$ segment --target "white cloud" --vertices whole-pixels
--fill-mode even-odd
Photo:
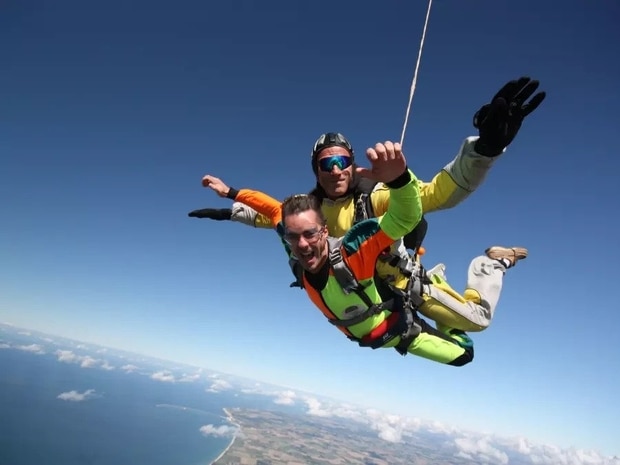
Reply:
[[[174,383],[175,379],[172,373],[168,371],[165,370],[163,371],[156,372],[151,375],[152,379],[164,382],[170,382]]]
[[[75,390],[64,392],[58,395],[57,398],[62,400],[76,402],[81,402],[91,398],[96,397],[94,389],[89,389],[81,393]]]
[[[322,417],[328,417],[332,415],[332,411],[331,413],[330,410],[322,408],[321,402],[314,398],[306,398],[305,402],[308,408],[307,414]]]
[[[366,425],[372,430],[376,431],[379,438],[389,442],[400,442],[417,432],[421,431],[446,437],[446,446],[454,448],[455,456],[464,458],[480,464],[508,465],[512,456],[519,456],[519,463],[535,465],[620,465],[620,458],[602,456],[599,452],[573,449],[562,449],[556,446],[538,445],[524,438],[504,438],[487,433],[460,430],[436,421],[425,421],[418,418],[406,417],[382,412],[378,410],[349,405],[330,400],[320,400],[313,396],[291,390],[284,391],[252,389],[247,389],[242,392],[260,394],[274,397],[274,402],[289,405],[302,401],[307,407],[306,414],[322,417],[336,417],[350,420]]]
[[[100,359],[96,359],[88,355],[76,355],[73,351],[69,350],[57,350],[55,353],[59,362],[79,364],[83,368],[92,368],[99,367],[108,371],[115,368],[105,360]]]
[[[83,358],[73,353],[72,351],[68,350],[58,350],[57,349],[56,354],[58,358],[58,361],[66,363],[80,363],[81,359]]]
[[[274,403],[284,405],[291,405],[295,404],[295,400],[297,396],[295,392],[290,390],[286,390],[288,391],[281,391],[277,393],[276,394],[276,398],[274,399]]]
[[[616,457],[606,457],[595,451],[588,451],[580,449],[562,449],[556,446],[538,445],[523,438],[502,438],[486,433],[459,430],[436,421],[426,422],[420,419],[390,414],[373,409],[367,409],[330,402],[322,402],[313,397],[303,397],[303,400],[308,407],[307,414],[324,417],[338,417],[355,421],[366,425],[377,433],[379,438],[389,442],[401,442],[404,437],[421,430],[431,433],[452,437],[452,445],[456,448],[455,456],[464,458],[480,464],[506,465],[510,463],[510,455],[520,455],[520,463],[535,465],[620,465],[620,459]],[[296,393],[295,397],[289,395],[290,399],[302,398]]]
[[[120,368],[128,373],[132,372],[138,369],[139,367],[136,366],[131,364],[125,364]]]
[[[201,376],[201,370],[199,370],[199,371],[193,374],[186,374],[185,372],[179,380],[181,382],[194,382],[199,380]]]
[[[216,427],[211,424],[200,427],[200,431],[204,436],[231,437],[237,432],[237,428],[233,426],[223,425]]]
[[[228,381],[221,379],[216,379],[211,385],[210,387],[206,389],[209,392],[215,392],[213,393],[219,392],[224,390],[228,390],[232,388],[232,386]]]
[[[104,360],[101,364],[101,368],[108,371],[114,370],[115,368],[114,366],[108,363],[109,362]]]
[[[377,419],[371,423],[371,427],[378,432],[379,437],[389,442],[400,442],[403,434],[403,425],[401,419],[394,415],[383,415],[381,418]]]
[[[521,455],[523,459],[534,465],[620,465],[620,458],[616,457],[607,457],[595,451],[572,448],[563,449],[555,445],[543,444],[537,444],[523,437],[511,438],[498,437],[496,435],[493,440],[495,446],[501,448],[505,451]]]
[[[524,437],[520,437],[515,439],[517,440],[513,446],[513,449],[522,454],[526,455],[530,453],[531,452],[531,448],[527,440],[528,439],[522,438]]]
[[[430,432],[438,434],[450,434],[458,432],[455,428],[449,426],[442,423],[438,421],[433,421],[425,424],[425,428]]]
[[[376,426],[378,433],[379,438],[389,442],[400,442],[402,438],[402,429],[396,425],[380,424]]]
[[[463,437],[455,439],[455,443],[461,454],[456,454],[474,459],[478,463],[485,463],[503,465],[508,464],[508,458],[507,454],[490,444],[490,439],[486,437]]]
[[[595,451],[588,451],[581,449],[560,449],[559,447],[547,445],[543,446],[531,445],[531,451],[528,456],[533,464],[538,465],[620,465],[620,459],[616,457],[606,457]]]
[[[81,356],[80,359],[80,366],[84,368],[91,368],[97,366],[100,362],[96,359],[90,356]]]
[[[45,352],[43,347],[37,344],[32,344],[28,345],[20,345],[15,347],[16,349],[33,353],[38,354],[45,354]]]
[[[0,349],[9,349],[12,347],[7,343],[0,343]]]

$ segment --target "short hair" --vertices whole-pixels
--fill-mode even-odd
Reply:
[[[316,196],[307,194],[298,194],[287,197],[281,205],[282,215],[282,221],[284,221],[287,216],[301,213],[310,210],[315,211],[321,222],[321,226],[326,225],[326,220],[321,208],[321,202]]]

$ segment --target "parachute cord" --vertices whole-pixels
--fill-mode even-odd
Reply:
[[[401,147],[404,143],[405,132],[407,126],[412,102],[416,86],[419,67],[420,65],[422,52],[429,18],[432,4],[432,0],[429,0],[425,21],[421,40],[416,64],[414,74],[410,91],[409,101],[407,106],[405,118],[400,141]]]

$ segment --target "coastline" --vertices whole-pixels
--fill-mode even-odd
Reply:
[[[215,465],[228,451],[232,447],[239,432],[241,428],[239,424],[234,421],[234,417],[232,415],[227,409],[228,408],[223,408],[224,413],[226,414],[226,418],[228,422],[235,426],[237,430],[233,436],[230,442],[224,450],[212,461],[211,461],[209,465]]]

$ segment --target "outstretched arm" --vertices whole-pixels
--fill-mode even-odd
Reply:
[[[257,228],[271,228],[276,227],[271,222],[268,216],[259,213],[254,209],[240,202],[234,202],[233,204],[231,218],[232,221],[239,222]]]
[[[544,91],[536,93],[540,82],[526,77],[507,82],[493,97],[490,102],[482,106],[474,116],[474,126],[479,132],[479,136],[467,137],[462,144],[458,153],[430,182],[420,182],[421,199],[424,213],[451,208],[461,203],[483,183],[488,173],[496,161],[505,151],[517,135],[525,118],[538,108],[547,95]],[[376,215],[385,213],[390,198],[384,187],[371,196]]]
[[[428,182],[418,181],[422,208],[425,214],[430,212],[452,208],[462,202],[482,184],[488,172],[499,157],[492,158],[483,156],[475,152],[474,146],[479,137],[468,137],[461,146],[455,158],[433,177],[432,181]],[[371,195],[371,201],[376,215],[382,215],[387,211],[391,196],[389,188],[384,185],[378,185]]]
[[[188,217],[205,218],[220,221],[231,221],[240,223],[257,228],[266,228],[271,229],[273,226],[268,217],[257,212],[253,209],[239,202],[233,202],[232,208],[204,208],[194,210],[188,213]]]
[[[194,210],[188,213],[188,217],[207,218],[220,221],[225,220],[234,221],[251,226],[259,228],[273,228],[274,226],[271,222],[268,216],[262,215],[250,207],[239,202],[234,202],[232,208],[206,208]],[[221,197],[228,197],[228,193],[230,189],[222,180],[214,176],[207,175],[203,177],[202,183],[204,187],[208,187],[213,190]]]
[[[235,201],[235,205],[241,205],[249,207],[268,220],[280,237],[282,243],[289,258],[289,265],[295,275],[295,259],[288,245],[283,239],[281,233],[283,228],[278,228],[281,221],[281,202],[274,198],[262,192],[248,189],[242,189],[238,190],[228,186],[220,179],[210,175],[203,176],[203,185],[213,190],[221,197],[225,197]]]
[[[465,139],[454,159],[447,164],[439,173],[435,175],[431,182],[420,182],[420,188],[422,205],[425,213],[452,208],[462,202],[482,184],[493,165],[500,156],[490,157],[481,155],[475,151],[475,145],[479,137],[472,136]]]
[[[254,210],[268,219],[270,223],[273,227],[277,226],[281,219],[281,202],[274,198],[262,192],[248,189],[242,189],[238,190],[231,188],[228,193],[227,197],[232,199]]]
[[[238,210],[240,206],[246,206],[267,218],[267,219],[274,228],[279,222],[281,217],[280,210],[281,203],[276,199],[264,193],[248,189],[244,189],[238,190],[230,187],[219,178],[211,175],[205,175],[202,180],[203,186],[211,189],[220,197],[228,198],[234,201],[233,208],[236,204]],[[235,214],[235,208],[231,209],[231,216]]]

